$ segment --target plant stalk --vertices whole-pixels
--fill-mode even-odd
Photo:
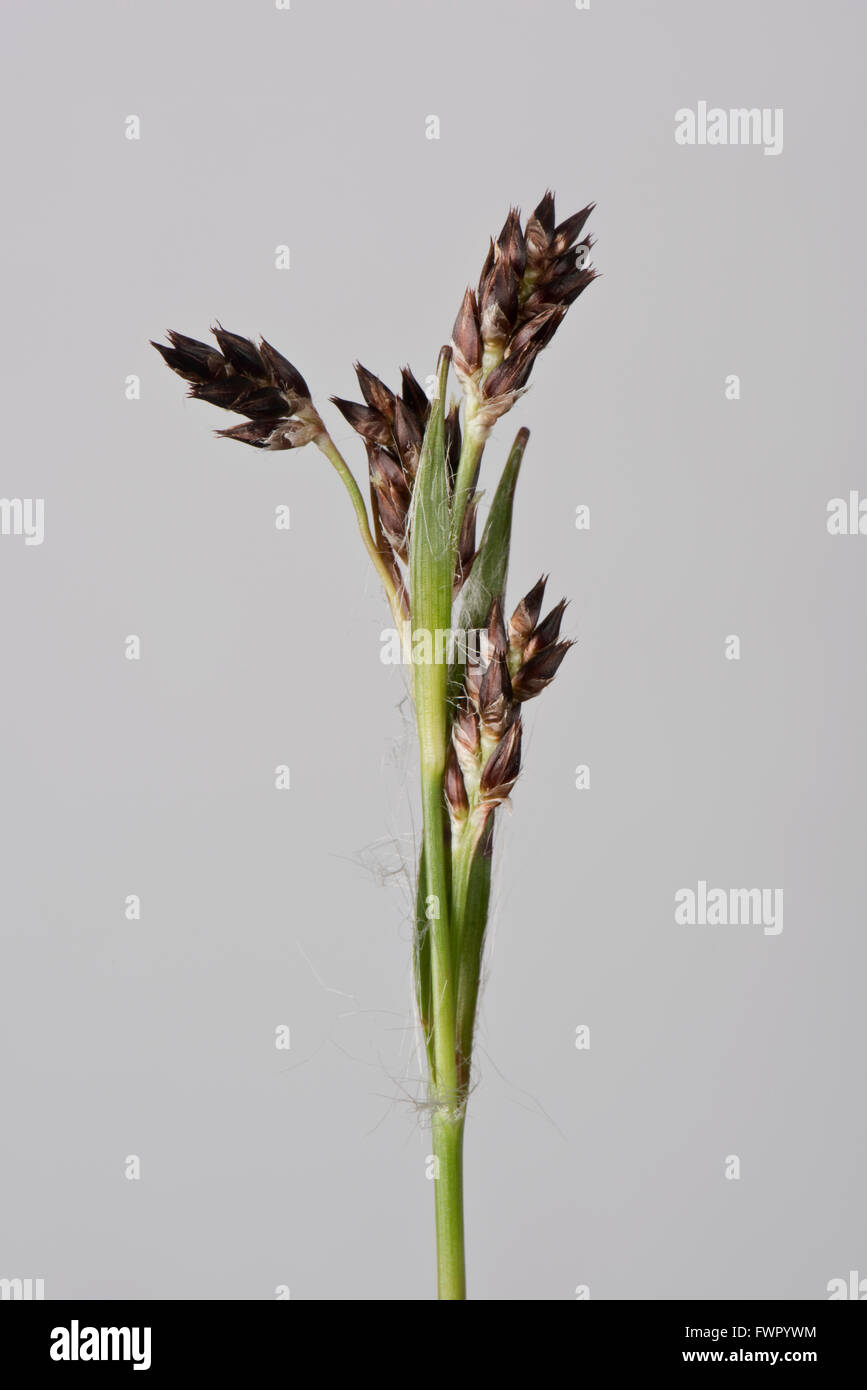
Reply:
[[[468,501],[477,481],[481,460],[487,440],[487,432],[476,429],[473,425],[474,412],[468,398],[465,407],[464,435],[455,478],[452,505],[452,537],[453,545],[456,550]]]
[[[391,611],[398,631],[402,633],[407,614],[406,595],[387,560],[371,532],[366,505],[355,478],[345,460],[328,433],[324,428],[315,440],[316,445],[329,460],[341,479],[349,495],[355,514],[363,543],[385,590]]]
[[[462,1171],[464,1122],[464,1113],[450,1113],[444,1111],[433,1114],[433,1145],[435,1160],[435,1214],[437,1243],[438,1299],[454,1301],[466,1300]]]
[[[444,401],[451,353],[444,348],[438,366],[436,392],[421,451],[414,493],[410,556],[413,634],[429,638],[414,663],[415,706],[419,740],[423,831],[424,900],[422,938],[417,944],[420,986],[429,990],[430,1032],[428,1051],[431,1073],[429,1093],[435,1161],[435,1204],[439,1298],[462,1300],[465,1296],[462,1186],[463,1101],[459,1093],[455,1010],[456,980],[451,931],[451,880],[444,783],[449,724],[447,697],[448,665],[436,639],[450,629],[455,552],[452,542],[444,444]]]

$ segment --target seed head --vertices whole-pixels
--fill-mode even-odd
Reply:
[[[557,225],[553,193],[547,191],[522,230],[519,210],[511,209],[495,243],[491,240],[476,293],[466,292],[453,332],[456,368],[465,390],[471,389],[477,397],[476,427],[487,430],[513,405],[528,383],[537,356],[551,340],[569,307],[597,275],[587,264],[592,238],[575,245],[594,206],[590,204]],[[483,373],[482,349],[489,353],[489,370]]]
[[[277,450],[300,447],[314,439],[322,428],[303,377],[291,363],[262,338],[258,347],[250,340],[218,325],[212,329],[220,350],[174,331],[167,333],[171,346],[152,343],[169,367],[189,383],[189,395],[229,411],[246,416],[248,422],[217,432],[220,436],[238,440],[258,448]]]
[[[546,581],[544,576],[517,607],[509,625],[510,650],[512,661],[512,693],[515,701],[522,702],[539,694],[553,679],[566,653],[574,643],[570,641],[558,641],[567,600],[561,600],[548,614],[542,622],[538,622]]]

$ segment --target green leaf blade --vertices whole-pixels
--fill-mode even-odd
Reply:
[[[447,731],[447,720],[448,642],[452,613],[452,587],[455,563],[451,532],[447,468],[445,456],[444,401],[451,353],[445,349],[439,360],[437,390],[424,436],[413,493],[410,539],[411,622],[416,710],[423,764],[435,770],[444,766]]]
[[[464,585],[459,627],[465,632],[485,628],[492,603],[496,597],[504,608],[510,549],[514,497],[529,433],[525,427],[516,436],[494,495],[477,556]],[[452,666],[449,676],[449,699],[452,704],[460,697],[462,681],[462,665],[460,661]]]

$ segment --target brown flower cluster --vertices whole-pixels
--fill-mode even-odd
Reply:
[[[151,342],[169,367],[190,384],[189,396],[246,417],[246,422],[216,433],[262,449],[279,450],[302,446],[314,440],[324,427],[313,405],[306,382],[294,366],[264,339],[256,346],[254,342],[219,326],[212,329],[220,349],[174,331],[167,332],[171,347]]]
[[[492,603],[486,630],[485,652],[468,659],[461,698],[455,714],[444,786],[453,826],[459,827],[473,808],[478,808],[480,829],[496,807],[507,799],[520,771],[522,732],[521,706],[551,683],[572,641],[558,639],[567,601],[561,600],[540,622],[540,616],[547,580],[544,575],[519,603],[506,626],[498,600]]]
[[[591,204],[562,222],[556,224],[554,195],[548,191],[522,228],[519,211],[512,208],[496,241],[492,240],[476,290],[468,287],[453,328],[454,368],[475,405],[474,416],[485,429],[509,409],[527,384],[537,355],[551,340],[569,308],[596,276],[596,271],[586,264],[593,238],[578,239],[595,205]]]

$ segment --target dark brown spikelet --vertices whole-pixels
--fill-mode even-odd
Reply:
[[[480,297],[479,308],[481,336],[485,346],[507,346],[516,325],[518,310],[518,280],[509,262],[501,255],[496,257],[494,265],[486,280]]]
[[[230,332],[217,325],[212,331],[218,342],[224,358],[240,377],[247,377],[253,381],[264,381],[268,379],[268,373],[261,355],[253,342],[235,333]]]
[[[591,203],[577,213],[566,219],[556,227],[550,245],[551,253],[559,257],[569,250],[576,242],[596,204]]]
[[[522,726],[519,714],[513,721],[486,763],[481,775],[480,790],[482,802],[489,806],[494,807],[506,799],[509,795],[520,772],[521,760]]]
[[[543,575],[525,597],[521,599],[509,621],[508,634],[510,645],[514,651],[522,652],[530,638],[538,622],[548,577]]]
[[[495,263],[496,251],[495,245],[492,237],[489,241],[489,249],[480,274],[476,295],[477,302],[481,299],[482,294],[485,283]]]
[[[210,381],[223,374],[225,363],[221,355],[212,345],[204,343],[177,332],[170,330],[167,335],[172,345],[171,348],[151,340],[151,345],[159,352],[168,366],[190,383]]]
[[[487,625],[488,637],[494,653],[505,656],[508,650],[508,639],[501,606],[499,600],[495,598],[491,604],[488,616]]]
[[[486,670],[479,653],[470,646],[467,652],[467,659],[464,680],[464,687],[467,698],[474,708],[478,709],[479,696],[481,685]]]
[[[452,727],[452,739],[460,765],[465,772],[475,768],[479,760],[481,744],[478,716],[468,699],[464,699],[459,705],[455,715]]]
[[[357,362],[354,367],[362,394],[367,405],[376,410],[389,421],[393,420],[395,404],[395,397],[393,392],[376,376],[361,364]]]
[[[359,404],[334,396],[330,398],[354,430],[366,439],[392,449],[400,455],[402,441],[420,445],[430,410],[430,404],[421,386],[408,367],[401,370],[402,387],[400,396],[396,396],[381,380],[361,364],[356,362],[355,369],[365,404]]]
[[[395,553],[404,561],[407,557],[407,527],[411,496],[410,487],[400,464],[390,451],[379,445],[368,443],[368,460],[372,495],[382,531]]]
[[[173,331],[168,331],[169,347],[156,342],[152,343],[169,367],[189,383],[189,396],[247,417],[247,422],[216,433],[258,448],[276,450],[298,447],[310,442],[321,431],[322,425],[311,401],[308,387],[300,373],[287,359],[263,339],[258,346],[243,336],[226,330],[219,324],[212,330],[220,349]]]
[[[511,208],[497,241],[497,247],[502,257],[510,266],[517,280],[522,280],[526,266],[526,243],[520,220],[520,214],[518,208]]]
[[[539,651],[555,642],[559,636],[563,615],[568,602],[564,598],[552,609],[531,635],[526,647],[525,655],[528,660]]]
[[[426,425],[430,410],[430,403],[424,389],[408,367],[401,368],[402,388],[401,394],[404,402],[416,415],[419,420]]]
[[[395,403],[393,427],[393,438],[406,473],[413,480],[417,472],[419,459],[423,438],[423,427],[417,415],[402,399],[398,398]]]
[[[555,202],[553,193],[548,189],[528,219],[525,234],[527,262],[528,269],[532,270],[543,264],[555,232]]]
[[[482,343],[479,314],[475,293],[469,287],[466,292],[452,331],[453,363],[459,379],[476,377],[482,365]]]
[[[509,397],[511,402],[527,383],[536,355],[534,350],[526,348],[519,352],[511,354],[489,372],[484,381],[481,394],[488,400]]]
[[[565,316],[567,306],[561,304],[546,307],[542,309],[530,319],[524,322],[514,335],[510,347],[510,357],[526,352],[532,352],[533,358],[551,341],[557,328]]]
[[[480,682],[478,697],[479,715],[483,731],[489,737],[501,739],[509,724],[513,710],[513,694],[506,656],[500,652],[495,652],[490,659]]]
[[[274,450],[302,447],[314,439],[318,431],[318,427],[308,422],[293,418],[279,421],[276,427],[272,418],[246,421],[236,426],[215,432],[218,436],[239,441],[256,447]]]
[[[577,266],[554,275],[534,289],[525,302],[524,309],[528,320],[542,312],[549,307],[560,305],[569,307],[595,278],[597,273],[591,266]],[[589,249],[591,243],[589,238],[584,245]]]
[[[354,430],[367,441],[386,447],[393,445],[393,437],[391,425],[388,419],[376,408],[332,396],[330,399]]]
[[[553,680],[566,653],[575,644],[571,641],[564,641],[544,648],[522,665],[513,679],[513,695],[515,700],[522,701],[535,697]]]
[[[300,403],[310,401],[310,392],[305,380],[294,366],[268,342],[263,337],[260,341],[260,354],[274,385],[288,396],[293,396]]]
[[[452,820],[460,822],[466,818],[469,810],[469,804],[464,777],[453,743],[448,749],[444,779],[445,794]]]

